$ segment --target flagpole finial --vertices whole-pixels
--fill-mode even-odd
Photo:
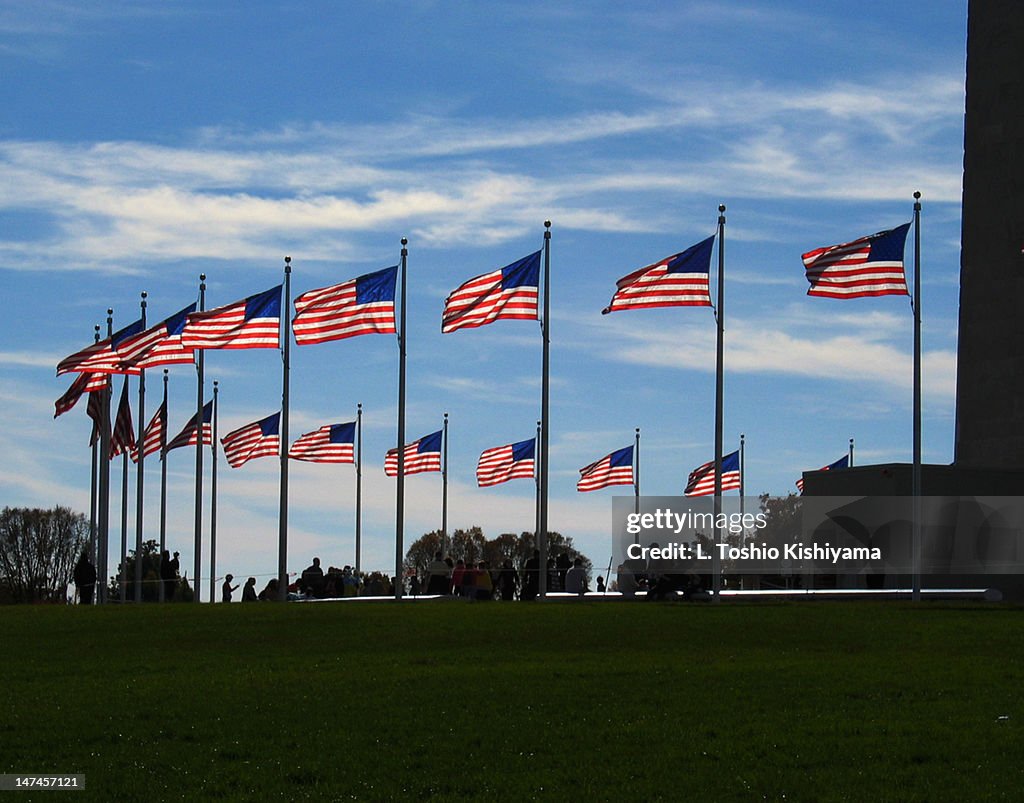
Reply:
[[[97,340],[99,339],[100,325],[95,323],[94,328],[94,336]]]
[[[916,199],[914,200],[919,200],[922,196],[921,192],[919,191],[915,191],[912,196]]]
[[[403,247],[404,247],[408,245],[408,238],[403,236],[401,239],[401,243]]]
[[[287,274],[291,272],[291,256],[284,256],[285,268],[285,273]]]
[[[718,211],[723,214],[726,210],[726,206],[725,204],[721,204],[718,207]]]
[[[165,368],[164,367],[163,371],[165,378],[167,377],[169,373],[169,369]]]

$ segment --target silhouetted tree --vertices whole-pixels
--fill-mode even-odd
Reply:
[[[67,508],[58,506],[50,510],[19,508],[4,508],[0,515],[0,583],[5,584],[13,602],[64,601],[67,588],[72,578],[74,566],[82,550],[89,540],[89,526],[85,516]]]

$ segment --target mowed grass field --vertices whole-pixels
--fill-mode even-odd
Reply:
[[[1024,792],[1024,609],[1002,605],[900,602],[664,604],[640,602],[464,603],[442,601],[406,603],[156,605],[97,608],[33,606],[0,608],[0,773],[85,773],[87,788],[77,799],[386,799],[1019,800]]]

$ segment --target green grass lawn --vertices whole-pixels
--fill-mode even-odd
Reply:
[[[932,800],[1019,799],[1024,789],[1024,611],[1010,606],[928,603],[654,604],[636,601],[532,604],[390,603],[130,606],[126,608],[12,607],[0,608],[0,633],[6,659],[0,671],[0,773],[85,773],[89,798],[464,799]]]

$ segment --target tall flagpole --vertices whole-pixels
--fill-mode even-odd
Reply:
[[[407,342],[406,335],[406,273],[408,252],[407,247],[408,240],[404,236],[401,241],[402,245],[400,270],[401,274],[400,287],[401,298],[400,307],[400,324],[398,336],[399,356],[397,460],[396,527],[395,579],[394,593],[396,600],[402,597],[402,575],[404,523],[404,472],[406,369]]]
[[[548,453],[550,424],[549,417],[549,354],[550,332],[550,257],[551,221],[544,221],[544,286],[542,336],[542,392],[541,415],[540,470],[538,542],[540,553],[539,580],[538,591],[541,598],[545,597],[547,591],[548,517],[549,467]]]
[[[209,598],[211,603],[216,602],[216,545],[217,523],[217,474],[218,462],[217,457],[218,435],[218,412],[219,408],[218,401],[218,381],[214,380],[213,386],[212,431],[211,458],[211,512],[210,535],[210,571]]]
[[[101,411],[99,460],[98,519],[98,575],[99,581],[97,601],[105,604],[108,600],[109,539],[110,473],[110,411],[111,381],[108,375],[105,389],[101,391],[102,395]],[[107,308],[107,337],[112,338],[113,331],[112,324],[113,308]]]
[[[536,429],[535,452],[535,519],[534,542],[535,548],[539,549],[540,539],[540,454],[541,431],[542,422],[538,419]]]
[[[443,455],[442,478],[442,511],[441,546],[442,554],[446,551],[448,514],[447,506],[448,496],[448,413],[445,411],[443,422]]]
[[[638,515],[640,510],[640,427],[635,428],[635,448],[634,452],[635,460],[634,488],[635,492],[635,498],[634,513]]]
[[[922,404],[921,391],[921,296],[920,261],[921,192],[915,191],[914,216],[915,245],[914,263],[914,296],[913,311],[914,315],[913,410],[913,459],[912,482],[913,508],[913,542],[912,546],[913,580],[912,599],[917,602],[921,597],[921,466],[922,452],[921,425],[921,408]]]
[[[126,604],[127,582],[127,535],[129,460],[129,450],[127,444],[123,444],[122,461],[121,517],[121,533],[119,579],[119,604]],[[125,374],[124,378],[125,390],[127,390],[129,376]],[[121,412],[119,406],[117,414]]]
[[[714,508],[715,520],[713,532],[714,544],[712,557],[713,589],[713,600],[719,603],[721,587],[719,545],[721,541],[721,531],[720,522],[722,506],[722,496],[723,426],[724,421],[723,406],[724,371],[724,260],[725,204],[720,204],[719,209],[720,215],[718,219],[718,282],[717,315],[716,384],[715,415],[715,463]]]
[[[138,456],[137,467],[136,508],[136,534],[134,580],[134,601],[138,603],[142,601],[142,556],[144,481],[144,457],[145,417],[145,370],[141,369],[139,376],[138,434],[137,443]],[[147,301],[147,294],[144,290],[141,294],[141,328],[144,332],[147,327],[146,317]]]
[[[854,439],[850,437],[849,441],[848,462],[848,467],[852,468],[854,465]]]
[[[279,424],[280,458],[279,550],[278,571],[280,600],[287,600],[288,587],[287,567],[288,515],[288,482],[289,394],[290,362],[290,309],[291,257],[285,256],[284,298],[281,307],[281,329],[283,337],[283,349],[282,353],[283,365],[282,402]]]
[[[194,541],[194,574],[193,578],[194,602],[200,602],[201,543],[202,537],[202,509],[203,435],[204,379],[205,351],[199,348],[197,364],[196,463],[195,478]],[[198,312],[205,311],[206,274],[200,274],[200,286]]]
[[[98,462],[98,438],[91,438],[92,442],[91,447],[92,454],[91,467],[90,531],[90,557],[94,567],[98,566],[97,512],[98,492],[97,482]],[[94,331],[94,342],[98,342],[100,326],[95,324]],[[99,426],[93,421],[93,431],[98,435]],[[93,604],[98,601],[98,596],[94,587]]]
[[[161,470],[160,515],[160,540],[159,553],[161,566],[166,549],[167,497],[167,462],[166,457],[167,435],[167,428],[169,423],[168,406],[168,369],[164,368],[163,373],[163,404],[164,416],[161,426],[161,437],[160,448]],[[165,602],[165,589],[162,577],[158,583],[158,598],[160,602]]]
[[[740,513],[742,522],[742,517],[745,512],[745,502],[744,498],[745,494],[745,434],[741,433],[740,438],[739,454],[740,484],[739,492],[740,498]]]
[[[355,533],[355,570],[357,581],[361,568],[361,487],[362,461],[361,457],[362,445],[361,425],[362,421],[362,405],[360,402],[357,406],[356,449],[356,488]]]

